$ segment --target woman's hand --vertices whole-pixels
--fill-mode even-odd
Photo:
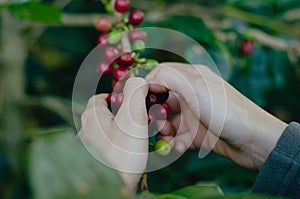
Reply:
[[[148,90],[148,86],[143,78],[131,78],[127,80],[124,89],[124,100],[116,116],[113,115],[108,108],[108,105],[106,101],[107,94],[96,95],[90,99],[82,116],[82,126],[79,135],[80,138],[87,148],[97,159],[106,164],[119,171],[120,175],[127,186],[130,192],[134,192],[142,174],[146,166],[148,155],[148,120],[146,111],[145,100]]]
[[[287,124],[274,117],[256,105],[240,93],[220,77],[215,74],[206,66],[175,63],[163,63],[154,69],[146,78],[150,85],[150,91],[158,93],[168,90],[172,92],[167,102],[174,114],[167,122],[157,122],[161,132],[160,138],[170,141],[173,146],[177,151],[182,152],[190,147],[195,148],[203,147],[207,149],[213,148],[215,152],[231,159],[240,165],[253,170],[259,170],[276,144]],[[174,133],[177,134],[173,140]]]

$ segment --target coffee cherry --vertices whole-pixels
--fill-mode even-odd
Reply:
[[[244,40],[241,42],[240,51],[241,54],[246,56],[251,55],[254,49],[254,45],[253,41],[248,40]]]
[[[113,79],[112,82],[113,93],[114,92],[119,93],[123,91],[124,83],[121,81],[117,81]]]
[[[129,71],[128,69],[119,67],[120,68],[118,68],[114,70],[113,71],[113,78],[117,81],[123,80],[128,78],[129,76]]]
[[[152,70],[159,64],[156,60],[152,59],[147,59],[146,63],[144,65],[145,69],[151,71]]]
[[[145,49],[145,42],[142,40],[138,40],[134,41],[132,48],[133,46],[133,50],[137,51],[138,52],[143,52]]]
[[[140,29],[134,29],[130,31],[129,36],[131,41],[133,42],[137,40],[141,40],[145,41],[147,36],[145,31],[144,31]]]
[[[112,25],[111,21],[106,17],[100,17],[96,22],[95,26],[98,31],[103,32],[107,32],[111,29]]]
[[[98,64],[97,71],[99,74],[107,76],[107,75],[111,75],[113,70],[113,67],[109,64],[105,62],[101,62]]]
[[[104,51],[104,56],[108,63],[112,63],[113,62],[118,58],[119,54],[118,50],[115,48],[111,46],[107,47],[106,47]]]
[[[127,68],[133,64],[134,63],[134,59],[132,53],[128,52],[127,52],[123,54],[117,59],[117,62],[120,67]]]
[[[167,141],[163,140],[158,140],[154,145],[154,149],[156,152],[158,154],[162,156],[166,156],[170,153],[172,149],[170,144]]]
[[[106,99],[107,102],[110,109],[114,112],[116,112],[120,107],[123,101],[124,97],[123,93],[115,94],[117,93],[110,93]]]
[[[130,24],[134,25],[138,25],[143,21],[144,17],[144,12],[143,12],[140,10],[135,10],[131,12],[128,18]]]
[[[150,107],[155,104],[161,104],[167,100],[169,96],[169,92],[159,93],[156,94],[151,92],[148,92],[146,99],[146,103],[147,107]]]
[[[148,114],[148,123],[149,125],[153,125],[155,123],[156,119],[156,117],[154,111],[149,111]]]
[[[113,31],[111,31],[108,36],[108,43],[113,45],[119,43],[121,40],[122,36],[120,32],[115,30]]]
[[[108,45],[108,39],[107,41],[108,37],[108,33],[104,33],[100,35],[97,39],[97,44],[102,47],[104,47]]]
[[[124,12],[128,11],[128,10],[130,7],[130,1],[128,0],[116,0],[114,6],[116,11],[123,13]]]
[[[119,52],[123,52],[123,48],[122,43],[118,43],[116,46],[116,47]]]
[[[158,110],[156,112],[155,110],[156,118],[160,120],[165,120],[170,113],[171,111],[170,107],[166,104],[165,103],[158,106]]]

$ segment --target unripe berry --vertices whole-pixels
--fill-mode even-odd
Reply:
[[[132,48],[133,46],[133,50],[137,51],[138,52],[143,52],[145,49],[145,42],[142,40],[138,40],[134,41]]]
[[[128,78],[129,76],[129,71],[128,69],[119,67],[120,68],[118,68],[114,70],[113,71],[113,78],[117,81],[124,80]]]
[[[172,149],[170,144],[166,141],[161,139],[162,140],[158,140],[154,145],[154,149],[156,152],[157,153],[162,156],[166,156],[170,153]]]
[[[97,39],[97,44],[102,47],[104,47],[108,45],[108,39],[107,41],[108,37],[108,33],[104,33],[100,35]]]
[[[108,43],[113,45],[119,43],[122,37],[121,33],[119,31],[113,30],[115,31],[111,31],[108,36]]]
[[[132,53],[128,52],[127,52],[123,54],[117,59],[117,62],[120,67],[127,68],[133,64],[134,62],[133,56]]]
[[[119,54],[118,50],[115,48],[111,46],[107,47],[106,47],[104,51],[104,56],[108,63],[112,63],[113,62],[118,58]]]
[[[100,17],[96,22],[95,26],[98,31],[103,32],[107,32],[111,29],[112,25],[111,21],[106,17]]]
[[[109,75],[111,75],[113,70],[113,67],[109,64],[105,62],[101,62],[98,64],[97,71],[98,73],[106,76]]]
[[[116,0],[114,6],[116,11],[123,13],[124,12],[128,11],[128,10],[130,7],[130,1],[128,0]]]
[[[151,71],[152,70],[159,64],[156,60],[152,59],[147,59],[146,63],[144,65],[145,69]]]
[[[144,17],[144,12],[143,12],[140,10],[135,10],[131,12],[128,18],[130,24],[134,25],[138,25],[143,21]]]
[[[133,42],[137,40],[141,40],[145,41],[147,36],[145,31],[144,31],[140,29],[134,29],[130,31],[129,36],[131,41]]]

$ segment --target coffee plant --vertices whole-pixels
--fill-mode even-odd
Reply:
[[[72,102],[72,91],[74,80],[82,62],[95,45],[103,50],[103,60],[91,66],[100,79],[96,93],[109,93],[107,101],[115,115],[123,100],[122,89],[128,77],[143,76],[152,70],[160,63],[166,61],[187,62],[184,59],[169,52],[147,49],[146,43],[149,36],[142,28],[149,27],[161,27],[178,31],[192,38],[204,47],[216,64],[222,76],[241,92],[263,108],[285,121],[299,121],[300,81],[299,47],[300,33],[299,1],[295,0],[282,1],[236,0],[209,1],[195,0],[188,1],[178,0],[173,1],[163,0],[72,0],[21,0],[7,1],[0,1],[0,38],[0,198],[35,198],[40,199],[73,198],[181,198],[275,198],[270,196],[251,194],[251,188],[257,174],[240,167],[231,162],[212,153],[204,159],[198,159],[198,151],[189,151],[169,166],[158,171],[147,173],[141,180],[143,188],[138,190],[136,196],[129,197],[123,194],[121,188],[123,184],[117,172],[101,164],[91,156],[76,137],[74,122],[78,120],[85,107],[87,99],[77,99]],[[146,100],[149,122],[149,130],[155,129],[155,121],[165,119],[170,113],[170,108],[164,103],[169,93],[154,94],[149,92]],[[184,49],[184,56],[194,64],[206,64],[210,61],[194,46],[189,46]],[[149,149],[164,157],[172,152],[171,146],[164,140],[151,139]],[[155,42],[161,43],[168,38],[157,31]]]

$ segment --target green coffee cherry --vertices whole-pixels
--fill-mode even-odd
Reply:
[[[109,44],[114,45],[120,42],[122,36],[120,32],[115,30],[114,30],[110,32],[108,36],[108,40]]]
[[[159,64],[156,60],[152,59],[147,59],[146,63],[144,65],[146,70],[151,71],[152,70]]]
[[[143,52],[145,49],[145,42],[142,40],[138,40],[134,41],[133,45],[133,49],[137,51],[138,52]]]
[[[163,140],[158,140],[154,145],[154,149],[156,152],[158,154],[162,156],[166,156],[170,153],[172,148],[171,147],[171,146],[167,141]]]
[[[105,10],[109,13],[113,13],[114,11],[112,6],[109,0],[105,5]]]

